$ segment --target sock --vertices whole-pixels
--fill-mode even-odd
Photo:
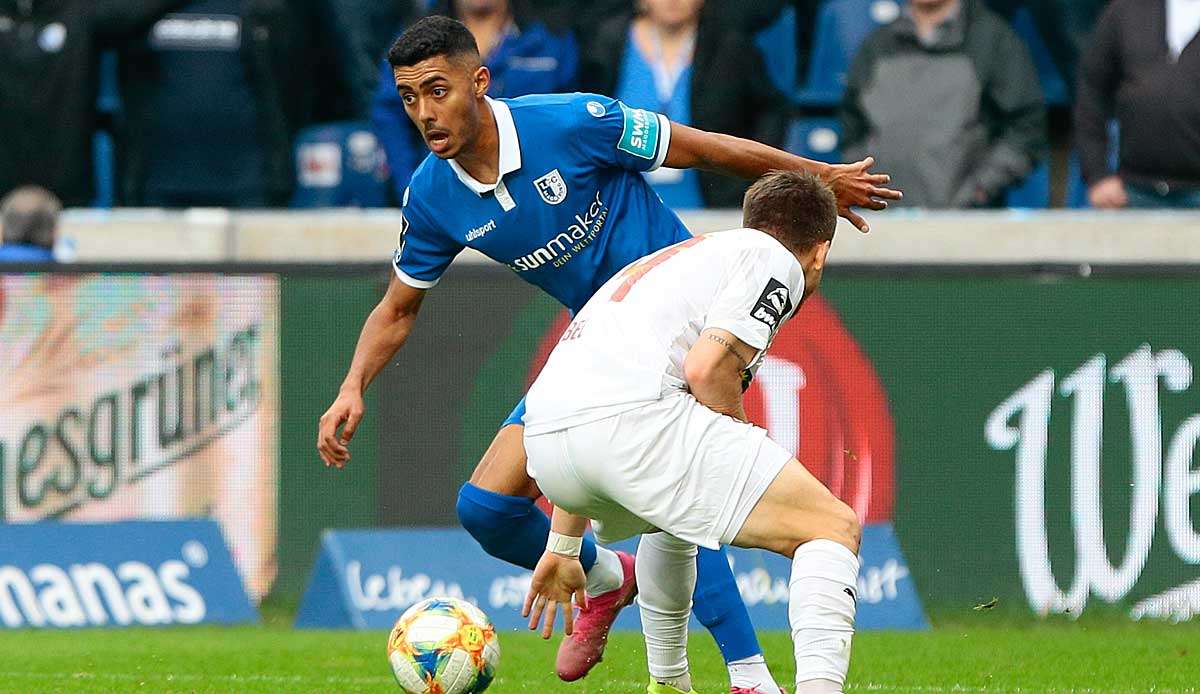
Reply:
[[[812,679],[797,685],[796,694],[843,694],[843,690],[842,685],[830,680],[824,679]]]
[[[696,578],[696,546],[661,532],[643,535],[640,543],[635,566],[639,590],[638,599],[645,642],[650,676],[658,682],[669,684],[686,692],[691,690],[690,679],[685,682],[679,679],[688,676],[687,637],[692,595]]]
[[[667,685],[682,692],[692,692],[692,687],[690,673],[684,673],[683,675],[676,677],[657,679],[654,680],[660,684]]]
[[[550,520],[535,504],[535,500],[527,497],[502,495],[467,483],[460,488],[456,508],[460,522],[489,555],[532,571],[544,553],[550,529]],[[585,571],[590,571],[596,561],[596,546],[593,539],[585,536],[580,558]]]
[[[764,694],[780,694],[780,690],[768,668],[765,659],[762,655],[756,655],[751,657],[737,660],[727,663],[731,687],[739,687],[758,691]]]
[[[604,547],[596,546],[596,552],[595,563],[587,573],[586,593],[591,598],[620,588],[624,581],[624,571],[619,558],[615,552]]]
[[[859,558],[842,544],[819,538],[801,545],[794,554],[790,584],[789,615],[797,666],[796,671],[797,690],[814,694],[841,692],[849,664],[855,614]]]
[[[699,622],[706,627],[716,642],[726,663],[763,654],[755,630],[740,595],[725,549],[716,551],[700,548],[697,557],[697,582],[693,597],[695,614]]]

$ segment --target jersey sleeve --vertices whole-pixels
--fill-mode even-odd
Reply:
[[[730,265],[705,322],[705,329],[712,328],[726,330],[743,342],[760,352],[766,349],[783,323],[791,316],[803,295],[803,272],[798,263],[790,253],[781,248],[754,248],[743,250]]]
[[[614,166],[637,172],[648,172],[659,168],[665,160],[671,137],[671,122],[664,116],[649,110],[632,108],[618,100],[594,94],[580,94],[567,105],[572,111],[571,117],[565,119],[571,126],[576,153],[583,159],[599,166]]]
[[[428,289],[435,286],[443,273],[464,246],[448,236],[437,226],[430,223],[424,211],[416,205],[410,205],[411,187],[404,192],[401,214],[401,227],[393,257],[393,267],[399,280],[417,289]]]

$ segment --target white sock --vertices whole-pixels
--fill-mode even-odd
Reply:
[[[820,538],[801,545],[794,554],[790,586],[789,615],[797,664],[796,679],[798,691],[814,693],[841,692],[848,668],[853,634],[859,565],[858,557],[842,544]]]
[[[682,692],[692,692],[692,687],[690,673],[685,672],[682,676],[667,678],[656,678],[655,681],[672,687]]]
[[[586,594],[591,598],[620,588],[624,580],[623,569],[619,558],[615,551],[596,545],[597,557],[592,569],[587,573]]]
[[[637,554],[636,573],[639,590],[638,600],[650,674],[656,681],[669,684],[685,692],[691,689],[687,651],[688,624],[696,578],[696,546],[664,533],[643,534]]]
[[[843,690],[842,685],[830,680],[824,679],[814,679],[801,683],[797,684],[796,694],[843,694]]]
[[[740,687],[757,691],[763,694],[780,694],[781,692],[769,670],[763,655],[759,654],[747,658],[731,661],[727,664],[731,687]]]

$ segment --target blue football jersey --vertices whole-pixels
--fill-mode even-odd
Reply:
[[[670,139],[670,122],[661,114],[630,108],[617,100],[592,94],[562,94],[488,100],[499,130],[499,180],[494,184],[480,184],[453,161],[429,155],[417,169],[404,196],[402,229],[393,262],[399,280],[423,290],[434,286],[456,255],[468,246],[501,263],[572,310],[579,310],[599,287],[626,265],[645,255],[690,237],[688,230],[643,179],[642,173],[659,167],[665,158]]]

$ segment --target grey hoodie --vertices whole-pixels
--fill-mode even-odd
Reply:
[[[843,156],[852,161],[869,153],[876,157],[878,170],[887,171],[905,192],[905,205],[938,208],[996,204],[1007,187],[1020,182],[1046,150],[1046,114],[1038,77],[1027,48],[1004,20],[973,0],[963,0],[960,9],[925,40],[918,37],[915,24],[907,12],[891,24],[876,31],[865,41],[851,68],[842,107]]]

